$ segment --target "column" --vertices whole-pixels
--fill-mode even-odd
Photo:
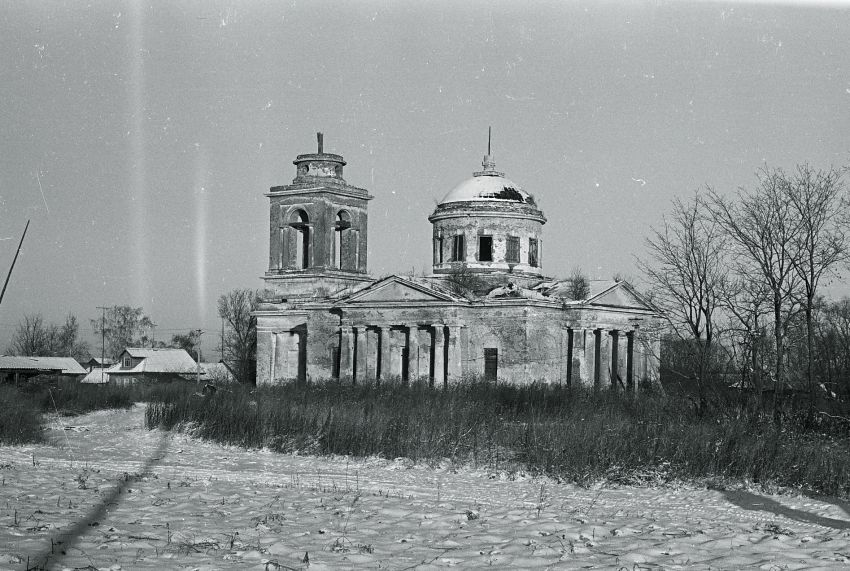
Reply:
[[[275,360],[277,336],[274,332],[270,332],[268,337],[257,334],[258,344],[260,344],[261,337],[266,337],[269,341],[269,345],[270,349],[268,353],[269,355],[268,369],[267,374],[263,373],[261,375],[260,366],[260,359],[257,360],[258,364],[257,384],[273,383],[275,379],[275,369],[276,365]],[[258,347],[257,355],[262,354]]]
[[[462,376],[461,347],[460,337],[461,331],[461,326],[457,325],[449,325],[448,352],[448,377],[447,382],[456,383],[460,381]]]
[[[627,391],[632,392],[635,390],[634,375],[634,339],[635,331],[631,331],[626,334],[627,341],[626,352],[626,387]]]
[[[417,380],[419,376],[418,363],[419,350],[418,325],[414,324],[408,326],[408,338],[407,340],[408,356],[407,362],[408,366],[408,382],[412,382]]]
[[[613,329],[610,333],[610,380],[612,389],[616,391],[619,387],[619,331]]]
[[[598,389],[601,387],[602,377],[602,348],[602,330],[597,328],[594,332],[594,353],[593,380],[594,389]]]
[[[434,352],[434,365],[432,373],[432,377],[434,386],[440,386],[445,384],[445,376],[444,372],[445,368],[444,354],[445,338],[443,324],[433,324],[434,336],[433,348]]]
[[[368,349],[364,351],[364,356],[366,363],[366,373],[364,378],[374,381],[378,378],[377,375],[379,360],[379,332],[375,329],[364,328],[365,347]]]
[[[379,347],[379,359],[378,373],[376,377],[379,380],[386,380],[392,375],[390,361],[391,361],[389,327],[387,326],[380,326],[379,329],[380,340]]]
[[[365,326],[354,326],[355,338],[355,356],[354,360],[355,364],[355,377],[354,382],[361,382],[367,380],[367,359],[368,353],[367,332]]]
[[[339,328],[341,332],[340,349],[340,372],[339,376],[340,380],[352,380],[353,376],[354,358],[354,341],[353,328],[350,326],[343,326]]]

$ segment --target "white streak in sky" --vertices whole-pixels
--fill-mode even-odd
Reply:
[[[208,203],[208,192],[206,188],[208,181],[208,163],[206,150],[198,147],[198,153],[196,164],[194,187],[195,201],[195,233],[196,297],[198,308],[199,323],[203,323],[206,311],[207,297],[206,285],[207,281],[207,255],[206,251],[207,237]]]
[[[130,45],[129,64],[130,68],[129,97],[129,114],[131,118],[130,135],[130,202],[127,209],[131,223],[130,227],[132,244],[131,249],[134,270],[131,275],[134,283],[134,303],[143,303],[150,301],[149,292],[150,279],[148,261],[147,217],[148,201],[146,182],[146,149],[144,129],[146,83],[144,64],[144,16],[145,4],[140,0],[132,2],[129,15]]]
[[[43,190],[42,184],[40,180],[40,173],[36,169],[36,173],[38,184],[44,204],[47,210],[48,215],[49,213],[49,209]]]

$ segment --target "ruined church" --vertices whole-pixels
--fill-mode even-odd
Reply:
[[[637,390],[657,381],[661,314],[627,282],[565,279],[545,276],[543,228],[547,220],[533,196],[496,169],[488,148],[481,170],[449,191],[431,213],[433,262],[430,276],[393,275],[375,280],[367,271],[369,191],[347,183],[342,174],[346,163],[341,155],[324,152],[320,133],[317,152],[295,157],[296,176],[291,184],[270,188],[269,266],[264,278],[266,289],[257,311],[257,384],[334,379],[350,383],[424,380],[437,386],[474,378],[515,383],[540,382]]]

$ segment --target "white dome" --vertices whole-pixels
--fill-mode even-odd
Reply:
[[[480,173],[475,176],[462,182],[453,189],[441,200],[440,204],[464,201],[491,201],[496,200],[512,202],[524,202],[533,204],[533,200],[529,200],[530,196],[518,185],[504,176]]]

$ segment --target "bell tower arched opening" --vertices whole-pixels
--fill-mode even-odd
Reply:
[[[311,245],[311,230],[308,213],[301,209],[296,209],[290,215],[289,226],[292,230],[293,240],[295,248],[294,265],[296,269],[306,269],[310,267]]]
[[[345,210],[341,210],[336,214],[333,232],[332,268],[340,270],[352,269],[356,268],[356,245],[355,232],[352,227],[351,214]]]

